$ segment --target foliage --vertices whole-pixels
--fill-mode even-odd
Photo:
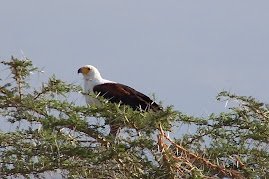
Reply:
[[[152,112],[134,111],[127,106],[110,103],[100,97],[103,107],[80,105],[69,99],[70,95],[79,93],[83,94],[81,87],[64,82],[53,75],[48,81],[43,83],[39,89],[33,89],[29,83],[32,73],[36,73],[40,70],[34,67],[30,60],[19,60],[12,57],[10,61],[1,61],[2,65],[7,66],[10,71],[9,79],[5,80],[0,86],[0,107],[1,123],[10,123],[17,127],[7,132],[0,131],[0,177],[4,178],[20,176],[41,178],[46,176],[46,172],[53,172],[69,178],[197,178],[224,177],[235,178],[266,178],[269,174],[269,141],[269,105],[257,101],[251,97],[233,95],[227,92],[220,93],[217,99],[232,101],[236,104],[231,108],[229,113],[212,114],[207,118],[198,118],[186,115],[169,107],[159,112]],[[188,124],[196,127],[196,131],[191,134],[185,134],[177,138],[171,139],[168,134],[178,123]],[[109,123],[119,124],[125,127],[121,134],[115,138],[107,134],[107,127]],[[24,127],[20,126],[23,122]]]

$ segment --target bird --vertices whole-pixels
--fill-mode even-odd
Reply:
[[[100,73],[98,69],[91,65],[86,65],[78,69],[78,73],[82,73],[84,80],[84,92],[86,93],[85,98],[86,103],[91,106],[95,104],[96,105],[100,106],[102,105],[98,98],[86,94],[92,94],[96,93],[101,96],[102,96],[110,102],[115,103],[120,103],[124,105],[128,105],[134,110],[142,111],[143,112],[147,112],[151,110],[155,112],[163,110],[161,106],[160,106],[150,98],[144,94],[126,85],[112,81],[108,80],[102,78]],[[117,132],[121,127],[117,125],[112,125],[111,123],[110,128],[110,135],[116,136]]]

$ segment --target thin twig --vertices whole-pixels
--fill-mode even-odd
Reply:
[[[212,163],[208,160],[191,152],[190,152],[173,141],[164,133],[162,127],[160,123],[159,125],[160,131],[163,136],[176,147],[187,155],[187,153],[190,157],[190,159],[196,159],[194,160],[199,161],[205,164],[205,165],[213,168],[213,170],[216,170],[227,176],[231,176],[237,178],[243,178],[243,176],[238,172],[234,170],[229,170],[220,165],[216,165]]]

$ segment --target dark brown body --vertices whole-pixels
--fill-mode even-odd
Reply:
[[[147,111],[151,110],[156,111],[162,110],[162,109],[158,104],[153,101],[147,96],[143,94],[128,86],[122,84],[116,83],[106,83],[104,84],[96,85],[93,89],[93,91],[99,93],[101,97],[102,96],[107,99],[111,102],[116,103],[122,102],[124,105],[128,105],[132,107],[135,110],[140,110]]]
[[[106,83],[104,84],[96,85],[93,89],[94,92],[97,93],[107,99],[111,102],[116,103],[120,103],[120,102],[125,105],[129,105],[131,107],[135,110],[140,110],[144,112],[147,111],[151,110],[156,112],[162,110],[162,109],[158,104],[153,101],[147,96],[143,94],[128,86],[122,84],[116,83]],[[117,132],[121,127],[121,126],[117,124],[110,124],[110,135],[116,136]]]

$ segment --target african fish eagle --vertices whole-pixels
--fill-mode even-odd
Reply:
[[[108,80],[102,78],[98,69],[91,65],[87,65],[82,67],[78,71],[78,73],[82,73],[84,80],[84,93],[96,93],[103,97],[109,101],[115,103],[121,103],[125,105],[129,105],[131,107],[135,110],[149,111],[149,109],[156,112],[163,109],[156,103],[147,96],[143,94],[128,86]],[[85,95],[86,103],[90,105],[95,104],[101,106],[100,100],[89,95]],[[113,131],[111,126],[110,134],[116,135],[119,126]]]

